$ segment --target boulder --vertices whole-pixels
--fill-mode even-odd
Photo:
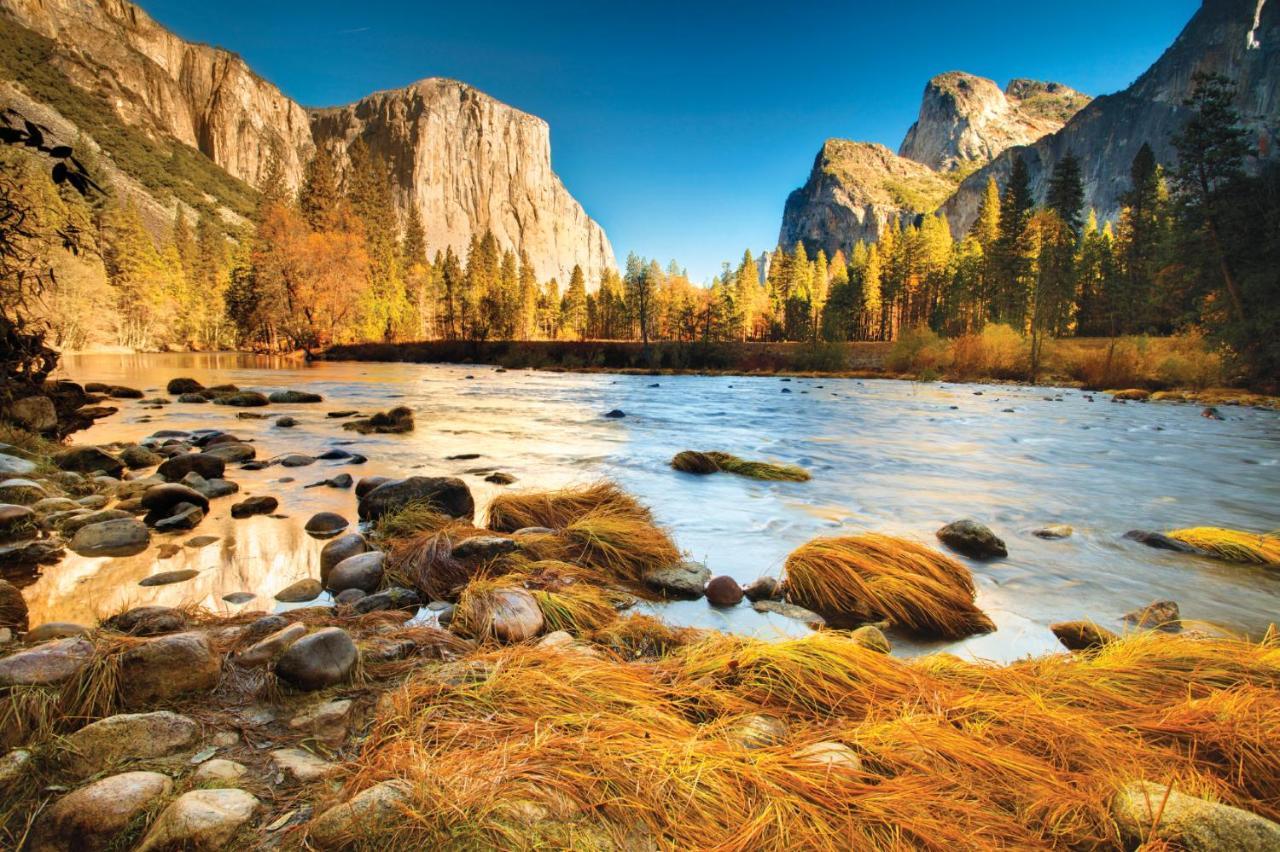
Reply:
[[[286,626],[258,641],[245,650],[232,658],[237,665],[248,667],[264,665],[273,661],[295,642],[308,632],[304,624],[296,622]]]
[[[472,560],[487,562],[507,554],[515,552],[521,546],[514,539],[491,535],[472,536],[452,546],[451,555],[453,559],[465,561]]]
[[[321,850],[337,850],[353,848],[363,838],[374,834],[387,836],[393,833],[396,822],[406,820],[406,807],[410,800],[411,788],[403,781],[394,780],[378,784],[351,797],[347,802],[331,807],[312,820],[308,834],[308,841]]]
[[[120,656],[117,683],[126,706],[139,707],[165,701],[187,693],[212,691],[217,685],[221,674],[221,659],[212,646],[207,635],[199,632],[185,632],[153,638],[140,645],[128,649]]]
[[[16,400],[10,405],[9,418],[19,425],[31,431],[39,433],[52,433],[57,431],[58,423],[57,412],[53,403],[48,397],[36,395]]]
[[[334,599],[337,604],[348,605],[353,604],[357,601],[365,597],[366,593],[359,589],[355,588],[350,588],[342,591],[334,596]]]
[[[702,596],[706,585],[710,578],[710,571],[704,564],[691,561],[686,561],[669,566],[645,570],[641,576],[645,585],[669,597],[695,599]]]
[[[287,603],[299,603],[314,600],[323,592],[324,587],[321,581],[311,578],[304,578],[293,583],[275,594],[275,600]]]
[[[715,606],[726,607],[736,606],[741,602],[744,596],[743,590],[733,578],[725,575],[721,575],[710,579],[705,588],[705,594],[709,603]]]
[[[284,404],[309,403],[318,403],[323,401],[323,397],[319,394],[310,392],[291,390],[279,390],[271,393],[268,398],[271,403]]]
[[[137,636],[150,636],[186,630],[189,622],[186,614],[181,610],[165,606],[141,606],[132,608],[107,619],[101,624],[104,628]]]
[[[206,479],[220,478],[224,475],[226,463],[223,459],[203,453],[185,453],[169,458],[160,465],[157,473],[169,482],[180,482],[188,473],[195,472]]]
[[[80,777],[92,775],[130,760],[148,760],[160,758],[194,747],[199,740],[200,732],[198,724],[188,717],[167,711],[116,715],[92,723],[67,736],[64,741],[67,751],[67,765],[69,770]]]
[[[189,394],[193,394],[197,395],[206,388],[196,379],[179,377],[172,379],[166,384],[166,392],[172,395]]]
[[[1050,624],[1049,628],[1062,645],[1068,649],[1074,651],[1092,650],[1103,646],[1119,638],[1115,633],[1086,620],[1062,622]]]
[[[55,685],[65,682],[77,674],[94,657],[95,645],[82,637],[72,637],[44,643],[27,650],[20,651],[0,659],[0,687],[35,685]]]
[[[798,761],[830,770],[850,770],[856,772],[861,770],[862,762],[858,754],[845,744],[831,741],[821,741],[802,748],[795,752],[794,756]]]
[[[37,531],[36,524],[36,512],[32,508],[15,504],[0,504],[0,540],[9,540],[33,537]]]
[[[40,564],[57,564],[65,555],[65,550],[61,541],[57,539],[40,539],[0,545],[0,565],[8,567],[30,566]]]
[[[1177,632],[1181,630],[1180,610],[1177,602],[1170,600],[1161,600],[1151,603],[1145,607],[1128,612],[1123,617],[1125,621],[1143,628],[1159,629],[1168,632]]]
[[[143,508],[155,513],[160,517],[167,517],[177,505],[185,503],[197,506],[204,511],[209,510],[209,501],[203,494],[185,485],[177,483],[166,483],[148,488],[141,497],[141,504]]]
[[[429,503],[437,510],[451,517],[471,521],[474,517],[474,501],[468,486],[460,479],[453,477],[414,477],[386,482],[371,490],[360,498],[358,509],[359,517],[363,520],[376,520],[385,514],[398,510],[411,503]]]
[[[745,718],[731,729],[729,733],[730,738],[746,749],[766,748],[782,744],[790,734],[789,727],[783,719],[771,715],[753,714]]]
[[[367,593],[375,592],[381,585],[384,574],[385,553],[377,551],[372,551],[350,557],[334,566],[328,574],[325,584],[330,591],[337,592],[356,587]]]
[[[278,509],[278,500],[274,497],[266,495],[261,495],[248,498],[231,506],[230,513],[232,518],[241,519],[257,515],[270,514]]]
[[[122,773],[97,780],[62,797],[40,817],[30,849],[34,852],[87,852],[112,848],[112,841],[156,800],[171,793],[173,785],[170,778],[158,772],[139,771]]]
[[[522,642],[537,636],[543,629],[545,620],[536,600],[530,592],[517,588],[504,588],[496,590],[486,597],[480,605],[486,608],[485,612],[472,614],[469,622],[487,624],[492,633],[499,641],[511,643]]]
[[[1112,800],[1111,812],[1123,838],[1130,848],[1163,840],[1189,852],[1217,852],[1222,849],[1237,852],[1272,852],[1280,848],[1280,825],[1243,809],[1194,797],[1152,782],[1139,781],[1126,785]]]
[[[113,385],[106,388],[105,393],[112,398],[123,399],[142,399],[144,395],[141,390],[127,386]]]
[[[55,525],[64,535],[74,535],[77,531],[86,526],[112,520],[129,519],[133,517],[130,512],[119,508],[113,508],[66,515],[58,519]]]
[[[345,518],[338,514],[331,512],[321,512],[314,515],[309,519],[304,528],[307,533],[317,538],[326,538],[336,535],[344,530],[350,524]]]
[[[153,852],[172,849],[221,849],[227,846],[240,828],[251,818],[260,803],[251,793],[235,788],[197,789],[183,794],[165,809],[150,828],[136,852]]]
[[[937,538],[954,551],[974,559],[987,559],[1007,556],[1007,550],[1004,542],[987,527],[972,520],[964,519],[948,524],[937,531]]]
[[[8,628],[18,633],[26,632],[29,626],[28,615],[28,606],[20,589],[7,581],[0,578],[0,628]]]
[[[265,395],[252,391],[242,391],[238,392],[222,394],[214,397],[213,404],[237,407],[259,407],[269,405],[269,400]]]
[[[334,539],[326,543],[320,551],[320,568],[322,581],[327,577],[328,573],[335,565],[352,556],[367,552],[370,548],[364,536],[356,531]]]
[[[355,643],[346,631],[336,627],[327,627],[303,637],[292,644],[276,662],[275,673],[282,680],[298,689],[309,691],[321,689],[344,682],[350,677],[359,656]]]
[[[54,457],[54,462],[61,470],[82,473],[95,473],[100,472],[118,478],[123,474],[124,464],[119,458],[96,446],[79,446],[70,449]]]
[[[32,503],[29,508],[40,515],[47,515],[64,511],[71,511],[81,507],[80,505],[72,499],[64,497],[48,497]]]

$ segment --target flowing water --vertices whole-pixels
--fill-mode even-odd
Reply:
[[[123,400],[120,413],[75,436],[76,443],[136,441],[158,429],[219,428],[254,442],[260,460],[288,452],[316,454],[341,442],[370,460],[359,468],[328,461],[301,468],[227,469],[242,494],[220,500],[195,532],[154,537],[151,549],[134,557],[110,559],[70,556],[26,588],[33,626],[49,620],[87,622],[133,603],[198,604],[219,612],[280,608],[271,595],[296,579],[316,575],[320,546],[300,529],[313,513],[329,509],[355,520],[354,492],[303,486],[345,470],[353,475],[458,475],[469,483],[481,508],[502,488],[482,479],[492,469],[515,475],[515,488],[552,488],[610,476],[650,505],[689,555],[745,583],[762,574],[779,574],[787,552],[815,536],[877,531],[937,545],[933,532],[947,522],[968,516],[988,524],[1007,541],[1008,559],[968,563],[976,576],[979,603],[1000,630],[961,643],[925,645],[894,636],[896,650],[909,654],[940,648],[1000,661],[1059,648],[1046,625],[1083,617],[1120,630],[1122,613],[1163,597],[1179,601],[1184,618],[1255,637],[1280,617],[1280,572],[1153,550],[1120,537],[1128,529],[1216,525],[1259,531],[1280,527],[1280,413],[1224,407],[1225,422],[1205,419],[1194,404],[1116,404],[1075,390],[894,381],[502,372],[483,366],[338,363],[307,365],[234,355],[99,355],[66,358],[63,373],[76,380],[131,385],[162,396],[168,379],[187,375],[209,385],[231,382],[246,389],[302,388],[324,394],[324,403],[251,409],[255,413],[295,415],[301,423],[293,429],[276,428],[271,419],[237,419],[240,408],[176,403],[154,411]],[[808,483],[763,483],[725,474],[699,477],[670,470],[669,458],[682,449],[716,450],[803,465],[814,474]],[[694,600],[655,606],[668,621],[765,636],[808,632],[797,621],[755,613],[747,604],[726,611]],[[338,409],[382,410],[407,404],[416,413],[417,430],[407,435],[357,436],[324,414]],[[273,494],[287,518],[230,519],[229,505],[246,494]],[[149,573],[198,568],[193,580],[161,587],[137,586]],[[188,540],[216,535],[217,541],[160,559],[158,544]],[[1069,523],[1076,531],[1065,540],[1041,540],[1031,531],[1049,523]],[[221,599],[242,590],[258,597],[237,607]],[[623,420],[602,417],[614,407],[627,412]]]

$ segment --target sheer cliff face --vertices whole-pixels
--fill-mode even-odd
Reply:
[[[492,229],[501,247],[525,251],[542,281],[554,276],[566,284],[576,263],[594,285],[603,269],[615,267],[611,248],[601,227],[589,218],[551,169],[548,124],[453,81],[428,80],[401,90],[374,94],[347,108],[307,111],[253,72],[238,56],[221,49],[185,42],[156,23],[139,8],[123,0],[0,0],[0,13],[56,43],[58,67],[79,87],[104,94],[124,122],[197,148],[225,171],[253,186],[262,186],[273,153],[278,154],[286,184],[296,189],[318,139],[345,160],[345,147],[358,135],[392,164],[402,211],[416,203],[422,216],[430,252],[449,245],[464,258],[472,233]],[[170,199],[154,199],[156,207],[171,205]]]
[[[596,282],[604,270],[616,266],[612,250],[602,228],[589,217],[552,170],[548,124],[542,120],[508,106],[464,84],[446,79],[427,79],[403,89],[376,93],[348,107],[312,111],[314,140],[332,150],[342,168],[347,166],[346,149],[359,136],[390,164],[401,205],[417,204],[424,226],[429,249],[450,245],[464,257],[472,235],[491,229],[502,249],[525,250],[541,281],[555,276],[565,285],[575,264],[581,266],[589,282]]]
[[[875,241],[891,219],[906,217],[937,206],[950,192],[953,184],[923,164],[896,155],[882,145],[830,138],[819,152],[807,183],[790,194],[786,203],[778,244],[788,248],[801,240],[811,254],[822,248],[829,257],[842,249],[847,255],[857,241]]]
[[[1150,144],[1158,161],[1168,167],[1177,160],[1170,139],[1184,124],[1188,113],[1181,103],[1191,92],[1196,71],[1222,74],[1236,83],[1238,93],[1236,104],[1246,127],[1251,129],[1258,156],[1273,157],[1280,126],[1280,2],[1251,0],[1206,0],[1172,45],[1133,85],[1116,94],[1097,98],[1075,115],[1063,128],[1029,145],[1010,149],[964,181],[943,208],[954,233],[964,233],[974,220],[982,191],[991,176],[1003,185],[1015,155],[1026,161],[1036,197],[1043,200],[1054,165],[1070,151],[1081,161],[1086,205],[1095,209],[1100,219],[1115,219],[1119,214],[1121,194],[1128,189],[1130,164],[1143,143]]]
[[[899,154],[941,172],[951,172],[986,163],[1009,147],[1027,144],[1061,128],[1065,121],[1088,101],[1088,97],[1060,84],[1020,79],[1012,81],[1004,92],[993,81],[962,72],[949,72],[934,77],[926,85],[917,122],[910,128],[899,150]]]
[[[53,40],[64,49],[56,60],[64,73],[82,88],[105,92],[125,122],[138,125],[195,147],[232,175],[256,187],[264,177],[271,150],[278,150],[286,180],[294,187],[313,148],[307,112],[253,72],[238,56],[218,48],[188,43],[159,26],[139,8],[123,0],[0,0],[0,8],[22,25]]]

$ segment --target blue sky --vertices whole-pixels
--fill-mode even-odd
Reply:
[[[696,281],[710,278],[724,261],[774,245],[786,195],[803,182],[824,139],[835,136],[880,142],[895,150],[918,110],[921,91],[928,77],[947,70],[966,70],[1005,83],[1013,76],[1060,81],[1093,95],[1124,88],[1161,54],[1199,5],[1198,0],[1073,0],[1067,3],[847,2],[629,2],[362,2],[263,0],[141,0],[149,14],[184,37],[239,52],[254,69],[306,106],[335,105],[431,76],[454,77],[550,122],[554,167],[572,193],[605,228],[621,263],[628,251],[682,263]]]

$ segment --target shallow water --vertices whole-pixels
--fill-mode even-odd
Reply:
[[[499,489],[474,470],[501,470],[517,477],[515,488],[556,487],[609,475],[650,505],[689,555],[744,583],[764,573],[779,575],[787,552],[815,536],[877,531],[935,544],[934,530],[952,520],[968,516],[989,524],[1008,543],[1009,558],[985,563],[966,560],[977,578],[979,605],[999,624],[998,632],[959,643],[925,645],[894,636],[897,651],[910,654],[938,648],[1000,661],[1059,648],[1047,624],[1084,617],[1121,630],[1121,613],[1163,597],[1179,601],[1184,618],[1255,636],[1280,617],[1280,572],[1153,550],[1120,537],[1128,529],[1215,525],[1262,531],[1280,527],[1280,413],[1224,407],[1225,421],[1208,421],[1194,404],[1117,404],[1073,390],[864,380],[643,376],[493,370],[483,366],[341,363],[307,365],[236,355],[68,356],[62,369],[70,379],[131,385],[157,396],[176,375],[260,390],[299,387],[324,394],[324,404],[272,406],[249,411],[299,418],[292,430],[236,416],[243,408],[174,404],[155,411],[121,400],[120,413],[75,436],[77,444],[137,440],[159,429],[220,428],[254,441],[260,460],[291,451],[316,454],[340,442],[370,459],[358,468],[334,462],[253,472],[227,467],[242,493],[215,501],[209,517],[192,533],[154,537],[151,549],[135,557],[111,559],[71,556],[25,589],[33,623],[90,620],[134,603],[199,604],[219,612],[280,608],[271,595],[296,579],[316,574],[320,546],[300,529],[313,513],[327,509],[356,518],[354,492],[302,486],[346,470],[354,475],[458,474],[470,484],[481,508]],[[667,462],[682,449],[714,449],[803,465],[814,473],[809,483],[761,483],[725,474],[703,477],[673,472]],[[721,611],[696,600],[657,606],[669,621],[766,636],[808,631],[787,618],[757,614],[747,605]],[[324,414],[338,409],[383,410],[396,404],[414,409],[418,428],[409,435],[357,436]],[[246,494],[277,495],[286,518],[230,519],[229,506]],[[150,573],[194,567],[202,572],[191,581],[149,589],[136,584]],[[160,560],[156,545],[212,535],[219,541]],[[1042,541],[1030,532],[1048,523],[1070,523],[1076,532],[1066,540]],[[253,591],[257,598],[237,607],[221,598],[235,591]],[[615,407],[628,413],[618,421],[601,416]],[[449,461],[445,457],[471,453],[481,458]]]

